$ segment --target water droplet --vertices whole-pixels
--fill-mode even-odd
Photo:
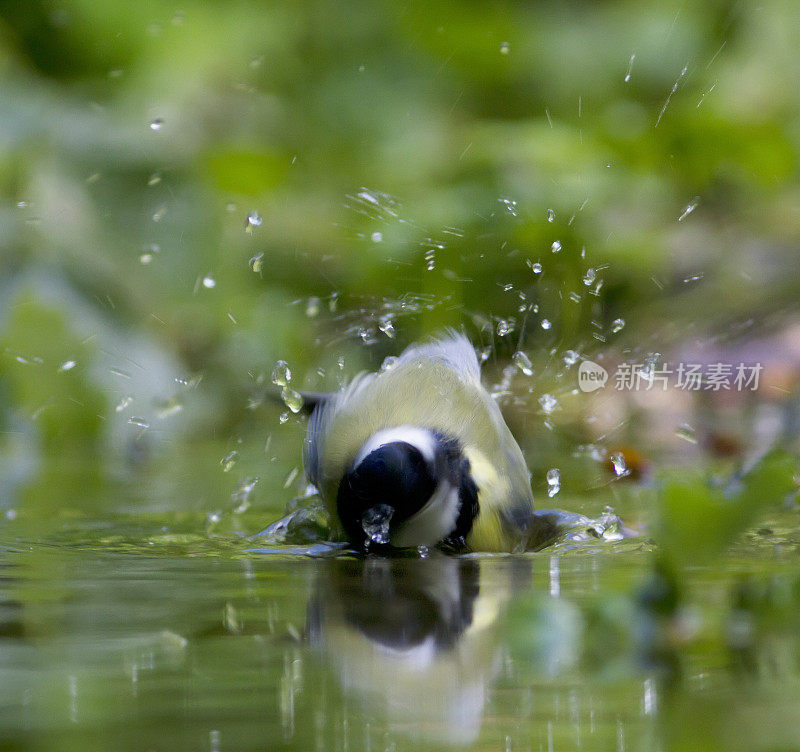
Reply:
[[[547,471],[546,477],[548,485],[548,497],[552,498],[559,493],[561,485],[560,469],[553,468]]]
[[[235,505],[233,511],[236,514],[240,514],[246,511],[250,506],[250,500],[256,485],[259,481],[259,477],[248,477],[238,483],[236,488],[232,495],[232,500]]]
[[[624,78],[624,82],[629,82],[631,78],[631,74],[633,65],[636,55],[632,54],[630,57],[626,73]]]
[[[539,397],[538,401],[544,412],[549,415],[559,408],[559,404],[557,399],[553,395],[546,393]]]
[[[296,479],[300,471],[299,467],[295,466],[288,472],[283,482],[283,488],[285,489],[289,488]]]
[[[133,396],[124,396],[114,409],[117,413],[121,412],[130,405],[133,401]]]
[[[390,338],[395,338],[395,328],[392,320],[388,318],[384,318],[379,321],[379,330],[383,333]]]
[[[235,465],[239,455],[238,451],[234,450],[223,457],[220,461],[220,465],[222,466],[223,472],[229,472]]]
[[[372,232],[371,238],[372,242],[377,243],[378,243],[382,242],[383,238],[383,236],[381,232]]]
[[[371,192],[365,188],[356,195],[361,199],[374,205],[379,205],[379,199]]]
[[[304,402],[301,394],[285,385],[281,392],[281,396],[284,403],[293,413],[298,413],[303,408]]]
[[[144,265],[148,265],[152,262],[154,258],[153,254],[149,252],[145,252],[139,256],[139,260],[140,264]]]
[[[551,329],[552,324],[547,318],[541,320],[541,326],[544,330],[548,330]]]
[[[148,178],[147,185],[150,187],[155,186],[161,183],[162,177],[159,172],[155,172]]]
[[[591,286],[595,281],[597,276],[595,268],[589,268],[585,273],[582,279],[584,284],[587,286]]]
[[[569,300],[574,303],[580,303],[582,299],[581,295],[575,291],[571,291],[568,296]]]
[[[624,477],[630,474],[631,470],[627,467],[624,456],[621,452],[615,452],[609,456],[614,472],[617,477]]]
[[[164,124],[164,119],[157,117],[150,122],[149,126],[151,130],[157,132],[161,130]]]
[[[661,358],[661,354],[657,352],[651,352],[645,357],[643,366],[639,372],[641,374],[641,378],[652,383],[654,380],[656,371]]]
[[[524,375],[533,376],[533,367],[528,355],[520,350],[513,355],[513,361],[517,367],[521,370]]]
[[[685,208],[682,213],[678,218],[678,221],[681,222],[690,214],[696,209],[699,203],[699,197],[695,197]]]
[[[378,504],[364,511],[361,520],[361,526],[368,539],[364,542],[368,545],[371,543],[381,545],[389,544],[389,538],[390,522],[395,510],[390,506],[386,504]]]
[[[622,330],[625,326],[625,320],[621,318],[617,318],[612,322],[611,327],[611,333],[617,333]]]
[[[529,260],[526,262],[535,275],[541,274],[543,270],[542,264],[538,262],[532,262]]]
[[[372,345],[377,344],[378,340],[375,334],[375,330],[370,327],[360,327],[358,330],[358,334],[362,341],[366,345]]]
[[[502,42],[500,45],[500,53],[503,55],[508,55],[510,52],[510,43],[508,42]]]
[[[484,363],[488,360],[491,355],[492,350],[490,346],[485,346],[478,351],[478,355],[480,363]]]
[[[341,355],[337,357],[337,365],[339,369],[344,369],[346,361],[345,360],[345,356]]]
[[[574,350],[570,349],[565,352],[563,358],[565,365],[569,366],[573,365],[578,361],[579,357],[579,353]]]
[[[684,279],[684,283],[688,283],[700,280],[704,277],[704,273],[697,273],[699,274],[692,275]]]
[[[16,207],[21,209],[28,208],[30,204],[26,201],[20,201],[16,203]]]
[[[249,262],[250,269],[255,273],[260,273],[263,267],[264,253],[259,253],[251,258]]]
[[[430,249],[425,252],[425,257],[426,269],[429,271],[433,271],[435,268],[435,253],[434,249]]]
[[[152,216],[152,220],[155,222],[159,222],[166,216],[167,210],[166,205],[160,205],[156,210]]]
[[[128,424],[134,425],[140,428],[145,429],[149,429],[149,423],[143,417],[133,416],[128,419]]]
[[[398,361],[398,357],[394,356],[389,356],[384,359],[380,371],[385,372],[392,370],[396,366]]]
[[[245,231],[250,234],[253,232],[254,228],[262,226],[263,220],[257,211],[253,210],[248,213],[245,220]]]
[[[552,253],[559,253],[562,249],[562,245],[560,241],[559,240],[555,240],[551,245],[551,249]]]
[[[179,400],[173,396],[161,402],[158,406],[156,416],[160,419],[164,419],[181,411],[183,407]]]
[[[504,337],[514,331],[515,326],[516,322],[512,319],[507,320],[505,319],[500,319],[497,323],[496,332],[499,337]]]
[[[67,360],[61,364],[58,368],[58,372],[68,371],[74,368],[77,364],[75,360]]]
[[[548,208],[546,213],[547,221],[552,224],[555,220],[555,212],[552,208]]]
[[[287,387],[292,377],[291,371],[285,360],[278,360],[272,371],[272,381],[276,386]]]
[[[320,309],[320,298],[311,296],[307,302],[306,308],[305,312],[307,317],[312,318],[316,317],[319,313]]]
[[[676,431],[676,436],[692,444],[698,444],[698,439],[695,430],[689,425],[684,423],[680,425]]]
[[[515,217],[519,216],[518,215],[517,208],[517,203],[515,200],[503,198],[499,198],[498,201],[504,205],[509,214]]]
[[[205,276],[202,280],[202,284],[205,288],[210,289],[214,288],[216,285],[216,281],[210,274]]]
[[[280,424],[284,424],[288,422],[289,418],[289,414],[288,412],[284,412],[279,416],[279,420]]]

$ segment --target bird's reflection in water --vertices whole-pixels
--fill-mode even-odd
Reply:
[[[309,607],[309,633],[312,643],[324,651],[346,691],[355,693],[370,710],[385,716],[390,728],[420,739],[462,746],[475,740],[480,729],[488,686],[499,665],[496,628],[511,587],[481,588],[481,561],[473,558],[458,558],[439,555],[429,558],[377,558],[332,560],[318,583],[317,592]]]

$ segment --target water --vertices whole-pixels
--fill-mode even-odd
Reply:
[[[281,391],[281,397],[285,405],[294,413],[298,413],[303,407],[304,401],[301,394],[294,390],[286,386],[285,385]]]
[[[788,3],[721,3],[698,10],[598,3],[577,15],[569,4],[509,4],[480,20],[444,12],[387,14],[379,4],[308,9],[300,2],[265,15],[252,1],[153,14],[152,7],[109,16],[102,1],[8,13],[2,140],[11,172],[0,207],[5,253],[0,357],[0,748],[12,750],[654,750],[799,749],[800,519],[793,494],[768,473],[751,487],[737,472],[779,435],[796,439],[798,364],[796,233],[797,87],[778,85],[774,62],[795,59]],[[327,542],[327,513],[308,496],[279,519],[287,499],[303,493],[304,404],[301,395],[342,387],[361,371],[391,368],[405,344],[448,326],[467,332],[485,364],[483,377],[522,447],[537,502],[573,510],[558,541],[536,538],[530,555],[442,557],[436,549],[403,558],[358,560]],[[759,393],[661,390],[666,365],[696,355],[703,361],[765,356]],[[391,520],[381,513],[364,520],[364,536],[380,549]],[[615,368],[645,363],[634,389],[615,388]],[[609,382],[580,383],[589,365]],[[492,467],[476,458],[474,471],[491,475]]]
[[[287,363],[283,360],[278,360],[272,371],[272,381],[275,385],[287,388],[292,377],[291,371]]]
[[[153,750],[353,750],[508,749],[534,750],[683,749],[702,727],[704,749],[796,748],[800,731],[795,712],[800,695],[797,632],[789,626],[751,624],[746,610],[727,622],[712,615],[713,603],[730,601],[740,579],[752,575],[784,578],[792,560],[764,543],[737,555],[734,575],[696,568],[686,575],[694,600],[679,621],[666,623],[641,606],[638,594],[647,593],[651,554],[641,538],[617,543],[562,544],[537,555],[387,558],[316,558],[289,553],[252,554],[233,540],[209,538],[173,521],[146,520],[70,528],[50,537],[21,538],[2,553],[0,733],[8,748],[107,749]]]
[[[546,478],[548,486],[548,497],[552,498],[558,494],[560,490],[561,484],[560,470],[556,468],[553,468],[547,471]]]
[[[636,55],[632,54],[630,57],[627,69],[625,74],[624,81],[626,84],[630,81],[632,74],[633,65],[635,60]]]
[[[527,354],[521,351],[519,351],[513,354],[513,361],[522,373],[527,376],[533,376],[533,367],[530,359]]]

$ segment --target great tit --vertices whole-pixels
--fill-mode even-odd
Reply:
[[[525,550],[532,527],[533,503],[529,473],[521,451],[504,420],[499,407],[480,382],[480,368],[474,349],[466,337],[450,329],[442,338],[411,346],[376,374],[361,374],[342,390],[319,400],[309,422],[303,458],[308,479],[318,490],[329,513],[335,531],[359,549],[440,546],[456,550],[507,551]]]

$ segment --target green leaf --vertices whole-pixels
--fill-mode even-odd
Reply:
[[[700,482],[681,479],[671,481],[666,484],[660,497],[660,518],[656,537],[662,551],[673,566],[684,566],[704,563],[721,553],[767,509],[779,505],[795,487],[797,460],[781,450],[776,450],[769,453],[743,477],[729,484],[727,489],[715,488]]]

